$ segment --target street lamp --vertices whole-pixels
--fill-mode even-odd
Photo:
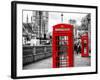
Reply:
[[[63,22],[63,12],[61,15],[61,22]]]
[[[39,31],[39,35],[40,43],[41,45],[41,19],[42,13],[43,12],[39,11],[39,28],[40,26]]]

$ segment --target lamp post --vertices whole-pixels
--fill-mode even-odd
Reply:
[[[61,22],[63,22],[63,12],[61,15]]]
[[[41,45],[41,19],[42,13],[43,12],[39,11],[39,28],[40,26],[39,31],[39,35],[40,43]]]

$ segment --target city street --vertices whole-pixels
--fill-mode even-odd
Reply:
[[[91,58],[89,57],[81,57],[81,55],[79,54],[77,55],[73,55],[75,56],[74,59],[75,57],[74,61],[75,59],[74,63],[75,67],[79,67],[90,66],[91,64]]]
[[[41,69],[46,68],[52,68],[52,58],[50,56],[49,58],[41,60],[37,62],[24,66],[23,69],[40,69],[43,68]],[[91,61],[91,58],[89,57],[81,57],[81,55],[80,54],[76,55],[78,54],[73,55],[75,56],[74,59],[74,67],[79,67],[90,66],[91,62],[90,64]]]
[[[22,21],[23,27],[23,64],[23,69],[39,69],[48,68],[52,68],[53,62],[52,64],[52,57],[48,57],[52,55],[52,50],[57,51],[61,53],[64,51],[64,47],[65,47],[65,51],[69,51],[67,52],[71,55],[73,55],[72,50],[77,53],[80,53],[81,51],[82,56],[88,56],[88,52],[91,51],[91,14],[87,13],[88,14],[70,13],[55,12],[43,11],[28,11],[24,10],[23,13],[23,23]],[[55,64],[59,67],[61,63],[61,66],[70,66],[75,65],[72,67],[79,67],[90,66],[91,64],[91,57],[81,57],[81,55],[80,54],[76,54],[74,53],[74,60],[73,58],[73,56],[60,56],[60,58],[57,57],[55,60],[56,61],[60,60],[59,61],[59,63],[54,63]],[[67,16],[67,22],[64,18],[64,16]],[[69,62],[65,61],[68,60],[65,58],[70,58]],[[59,20],[64,23],[60,24],[59,24]],[[54,47],[58,46],[57,47],[57,48]],[[72,61],[73,59],[74,61]],[[66,47],[67,46],[69,47]],[[41,61],[38,61],[39,60]],[[37,62],[34,62],[35,61]],[[29,64],[30,63],[32,64]],[[26,65],[27,64],[29,65]]]

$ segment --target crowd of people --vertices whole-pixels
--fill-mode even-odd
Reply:
[[[81,52],[81,44],[82,43],[78,42],[74,44],[74,50],[75,54],[80,54]]]

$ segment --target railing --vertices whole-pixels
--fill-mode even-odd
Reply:
[[[27,64],[40,60],[51,56],[52,54],[52,48],[49,44],[49,47],[48,45],[44,46],[46,45],[42,46],[24,46],[23,49],[23,65],[26,64]]]

